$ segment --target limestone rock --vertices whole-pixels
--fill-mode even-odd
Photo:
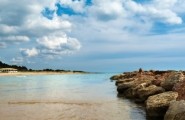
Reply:
[[[185,101],[183,100],[179,101],[174,101],[170,102],[170,105],[168,110],[165,115],[164,120],[185,120]]]
[[[178,93],[176,92],[168,91],[170,92],[166,92],[151,96],[147,99],[146,104],[146,108],[148,116],[155,117],[164,116],[164,115],[168,108],[170,103],[172,100],[176,100],[177,96],[178,98]]]
[[[159,87],[155,85],[149,85],[151,86],[144,87],[137,90],[137,94],[139,98],[139,99],[144,100],[146,100],[149,96],[161,93],[165,91],[162,87]]]

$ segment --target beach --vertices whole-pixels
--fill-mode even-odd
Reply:
[[[13,72],[7,73],[9,72],[3,73],[4,72],[1,73],[0,71],[0,76],[21,76],[36,75],[53,75],[68,74],[87,74],[84,72],[72,72],[74,71],[66,72],[50,72],[42,71],[40,72]]]

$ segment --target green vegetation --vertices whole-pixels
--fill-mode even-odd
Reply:
[[[0,68],[14,68],[18,70],[19,71],[27,71],[28,69],[24,66],[10,65],[7,64],[0,61]]]
[[[78,71],[64,70],[57,69],[55,70],[47,68],[48,69],[38,70],[28,69],[28,68],[24,66],[10,65],[7,64],[0,61],[0,68],[14,68],[18,70],[18,71],[31,72],[67,72],[82,73],[88,73],[83,71]]]

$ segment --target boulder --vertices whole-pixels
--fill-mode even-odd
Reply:
[[[185,100],[185,80],[181,81],[174,85],[173,90],[173,91],[178,92],[178,96],[177,100]]]
[[[164,119],[165,120],[185,120],[185,101],[183,100],[179,101],[174,101],[170,102],[170,104],[169,108],[166,113]]]
[[[184,76],[182,72],[173,72],[169,73],[169,74],[165,79],[165,80],[161,82],[161,87],[162,87],[167,91],[171,91],[175,84],[183,80],[184,78]]]
[[[128,98],[137,98],[138,97],[137,94],[138,96],[137,92],[138,90],[143,88],[149,85],[149,83],[144,83],[146,82],[139,84],[138,84],[135,86],[128,89],[124,92],[124,96]]]
[[[152,84],[158,86],[160,86],[161,82],[161,80],[157,79],[153,80],[152,79]]]
[[[164,115],[168,108],[170,103],[172,100],[176,100],[177,96],[178,98],[178,93],[176,92],[168,91],[170,92],[166,92],[155,95],[148,97],[147,102],[146,100],[146,105],[147,115],[153,117],[157,117],[164,116]]]
[[[139,98],[140,99],[144,101],[150,96],[153,95],[161,93],[165,91],[164,88],[156,86],[157,85],[152,85],[148,86],[144,87],[146,86],[144,86],[136,91],[136,93]]]
[[[129,82],[125,82],[121,84],[118,85],[117,89],[118,93],[122,93],[126,90],[130,88],[135,86],[136,82],[135,81],[131,81]]]

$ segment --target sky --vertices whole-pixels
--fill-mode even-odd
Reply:
[[[185,70],[185,19],[185,0],[34,0],[30,1],[26,0],[0,0],[0,61],[10,64],[22,65],[32,69],[41,69],[48,68],[55,69],[78,70],[97,72],[119,72],[136,70],[140,68],[146,69],[163,70],[171,69],[178,70]]]

